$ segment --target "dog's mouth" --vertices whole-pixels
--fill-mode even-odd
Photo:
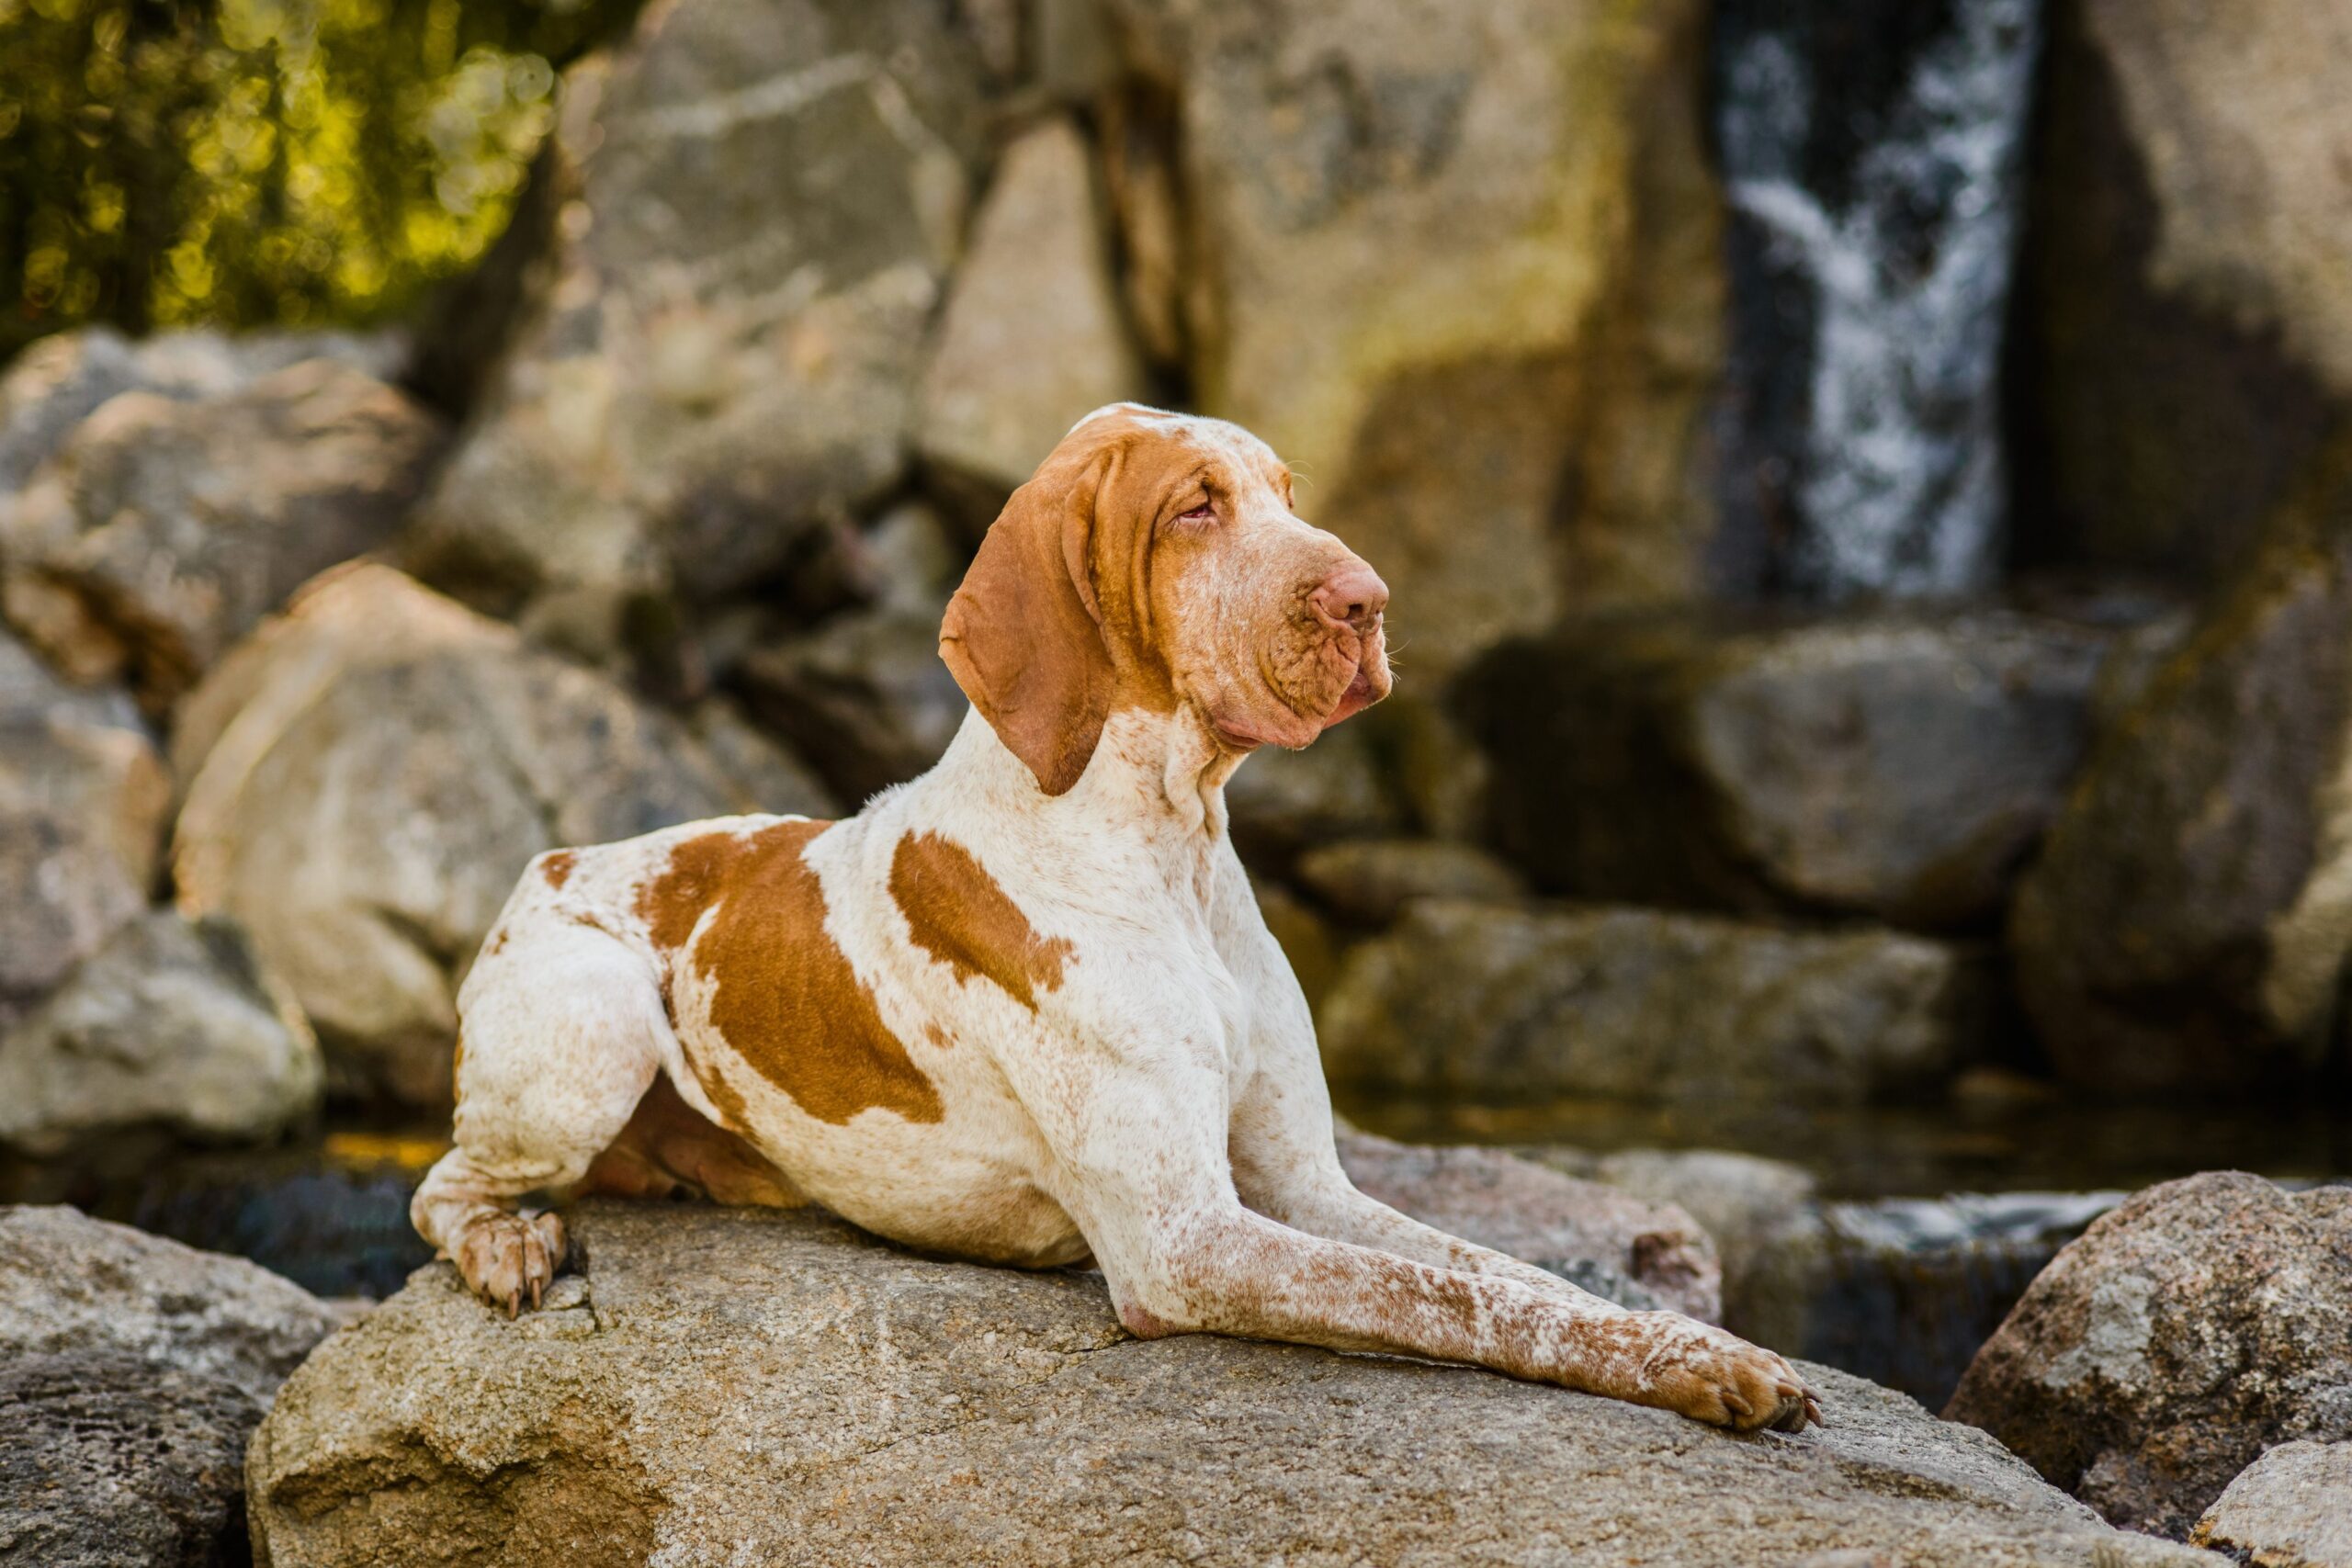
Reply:
[[[1265,716],[1234,709],[1214,709],[1205,716],[1220,740],[1233,750],[1247,751],[1267,744],[1295,750],[1306,747],[1325,731],[1385,698],[1392,685],[1376,632],[1359,645],[1351,657],[1346,654],[1349,673],[1338,694],[1320,713],[1305,709],[1271,679],[1261,682],[1270,699]]]

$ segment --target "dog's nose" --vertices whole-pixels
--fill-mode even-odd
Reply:
[[[1308,597],[1318,617],[1332,626],[1350,626],[1360,631],[1369,627],[1384,613],[1389,595],[1384,581],[1365,562],[1352,559],[1334,570]]]

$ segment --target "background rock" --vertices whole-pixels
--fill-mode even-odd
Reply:
[[[2077,1083],[2115,1093],[2185,1089],[2245,1094],[2315,1078],[2326,1065],[2344,961],[2352,951],[2352,811],[2341,783],[2352,762],[2352,541],[2344,521],[2352,501],[2352,441],[2340,443],[2254,558],[2105,734],[2018,892],[2009,929],[2021,998],[2060,1071]]]
[[[85,680],[110,676],[127,663],[151,704],[164,707],[234,640],[317,571],[383,545],[404,518],[440,446],[440,423],[400,392],[343,363],[315,358],[207,398],[136,390],[115,397],[83,423],[11,503],[0,500],[0,591],[10,616],[57,663]]]
[[[0,1560],[58,1568],[111,1568],[123,1562],[209,1568],[245,1560],[242,1451],[279,1382],[335,1324],[332,1310],[296,1287],[246,1262],[202,1253],[59,1208],[0,1208],[0,1397],[10,1416],[0,1427]]]
[[[708,0],[648,11],[633,39],[608,61],[574,68],[548,177],[560,183],[555,253],[464,444],[429,500],[409,559],[426,576],[489,598],[570,591],[613,599],[675,586],[709,598],[773,573],[810,529],[882,496],[903,471],[926,333],[958,245],[977,144],[978,69],[947,0]]]
[[[1326,1068],[1337,1088],[1460,1097],[1488,1104],[1578,1094],[1644,1102],[1752,1095],[1775,1101],[1853,1103],[1934,1082],[1955,1067],[1975,1037],[1982,987],[1958,949],[1886,931],[1814,932],[1637,909],[1521,907],[1427,899],[1412,906],[1392,931],[1352,949],[1318,1016]]]
[[[2298,1441],[2275,1446],[2236,1477],[2194,1528],[2194,1542],[2229,1552],[2257,1568],[2346,1568],[2352,1563],[2352,1512],[2345,1505],[2352,1494],[2352,1442],[2323,1443]]]
[[[1302,852],[1294,872],[1301,885],[1340,917],[1367,926],[1385,925],[1412,899],[1430,897],[1505,901],[1524,891],[1511,869],[1476,845],[1431,840],[1384,839],[1342,840]]]
[[[810,631],[790,633],[752,649],[737,675],[750,707],[821,766],[831,792],[843,802],[859,803],[883,787],[917,776],[939,759],[969,710],[969,704],[936,653],[944,600],[937,608],[886,605],[834,617]]]
[[[327,1049],[331,1091],[386,1094],[407,1106],[437,1109],[448,1103],[454,988],[528,859],[551,846],[604,842],[677,822],[746,809],[824,809],[824,801],[788,799],[795,781],[780,775],[755,795],[674,719],[384,568],[362,566],[322,578],[220,664],[187,702],[174,741],[175,764],[187,787],[172,849],[180,905],[192,915],[223,910],[248,927],[264,959],[291,987]]]
[[[1979,610],[1946,615],[1895,612],[1780,624],[1679,615],[1570,624],[1542,641],[1501,648],[1465,680],[1468,725],[1494,759],[1490,798],[1497,840],[1544,886],[1578,897],[1749,910],[1793,908],[1856,912],[1929,929],[1983,922],[1999,909],[2010,876],[2052,816],[2088,742],[2088,698],[2111,635],[2101,627],[2044,616]]]
[[[2352,1189],[2324,1188],[2292,1195],[2255,1176],[2220,1171],[2162,1184],[2137,1194],[2058,1255],[1970,1367],[1945,1416],[1985,1428],[2047,1476],[2124,1527],[2181,1538],[2237,1473],[2271,1444],[2290,1439],[2352,1438]]]
[[[77,692],[63,685],[22,645],[0,629],[0,1025],[64,977],[146,903],[158,863],[171,785],[162,760],[120,692]]]
[[[1713,1245],[1689,1215],[1668,1203],[1650,1202],[1491,1149],[1414,1146],[1351,1130],[1340,1136],[1340,1156],[1351,1180],[1367,1194],[1449,1233],[1537,1264],[1620,1304],[1644,1311],[1665,1307],[1713,1323],[1722,1319],[1722,1278]]]
[[[457,1562],[495,1549],[518,1568],[743,1556],[785,1562],[1075,1563],[1184,1549],[1218,1563],[1340,1556],[1399,1564],[1801,1562],[1836,1547],[1923,1565],[2210,1563],[2187,1549],[2110,1531],[1977,1434],[1932,1421],[1909,1402],[1826,1369],[1806,1368],[1838,1424],[1797,1440],[1729,1438],[1673,1416],[1483,1373],[1202,1336],[1132,1342],[1118,1330],[1098,1279],[967,1267],[906,1256],[813,1214],[587,1204],[575,1216],[588,1275],[560,1284],[548,1310],[511,1324],[469,1298],[438,1264],[298,1372],[253,1445],[247,1468],[258,1547],[274,1568],[379,1561]]]
[[[1140,359],[1130,342],[1110,263],[1106,228],[1096,200],[1089,144],[1069,119],[1055,118],[1020,135],[1000,155],[996,175],[973,222],[968,251],[956,275],[923,381],[917,447],[922,458],[970,491],[976,525],[983,527],[1080,416],[1106,403],[1138,398],[1148,389]]]
[[[0,1140],[28,1155],[55,1156],[72,1147],[154,1127],[198,1142],[265,1142],[308,1118],[318,1107],[323,1077],[317,1043],[288,990],[263,969],[245,934],[231,921],[214,917],[191,922],[168,910],[149,912],[125,925],[57,991],[0,1040]]]
[[[1226,791],[1230,825],[1238,849],[1253,864],[1279,863],[1307,845],[1343,838],[1394,835],[1407,825],[1407,810],[1364,723],[1353,720],[1323,735],[1314,745],[1297,752],[1261,747],[1234,772]]]

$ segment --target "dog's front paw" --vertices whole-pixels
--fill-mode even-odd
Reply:
[[[526,1302],[536,1310],[566,1254],[565,1232],[560,1217],[551,1212],[530,1216],[493,1210],[468,1220],[452,1258],[461,1276],[473,1292],[493,1307],[503,1307],[512,1319]]]
[[[1643,1362],[1649,1385],[1643,1400],[1705,1423],[1745,1433],[1767,1427],[1790,1434],[1824,1422],[1818,1398],[1784,1359],[1726,1332],[1672,1313],[1644,1314],[1656,1338]]]

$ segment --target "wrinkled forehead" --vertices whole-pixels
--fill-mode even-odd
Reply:
[[[1088,457],[1115,444],[1125,451],[1126,466],[1136,479],[1171,482],[1192,476],[1236,486],[1262,483],[1280,490],[1288,479],[1288,468],[1264,442],[1237,424],[1221,420],[1165,411],[1129,402],[1097,409],[1071,428],[1049,462],[1069,456]]]

